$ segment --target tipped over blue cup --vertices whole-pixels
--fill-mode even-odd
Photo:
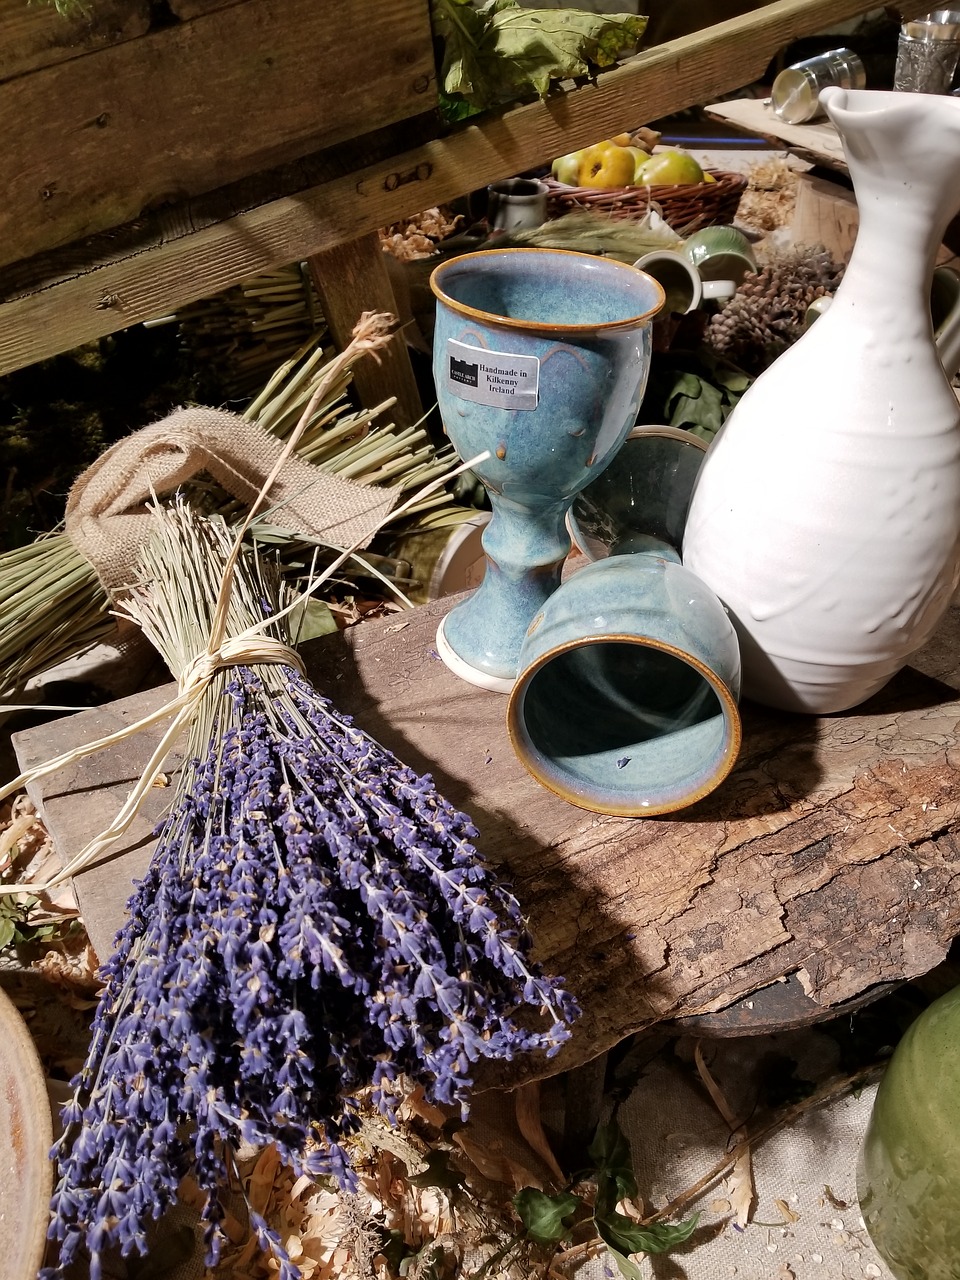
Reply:
[[[509,700],[507,722],[513,749],[524,766],[541,784],[571,803],[598,813],[627,816],[653,816],[677,811],[708,795],[730,773],[740,749],[741,729],[739,713],[740,657],[736,632],[717,596],[681,565],[675,552],[665,544],[645,552],[611,556],[580,569],[546,602],[531,623],[521,648],[520,673]]]

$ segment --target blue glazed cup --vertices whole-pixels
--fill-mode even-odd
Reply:
[[[591,560],[648,548],[652,538],[679,551],[695,481],[707,449],[706,443],[688,431],[665,425],[650,424],[634,427],[611,464],[575,498],[568,517],[568,525],[575,544]]]
[[[573,496],[609,464],[634,424],[646,384],[651,354],[650,320],[663,303],[663,289],[644,272],[620,262],[580,253],[534,248],[493,250],[459,256],[437,267],[430,280],[437,302],[433,371],[444,428],[463,459],[489,455],[474,468],[490,494],[493,516],[482,537],[487,567],[479,590],[445,617],[437,636],[438,650],[445,663],[466,680],[507,693],[516,677],[519,651],[529,621],[559,584],[561,567],[571,545],[564,521]]]
[[[679,810],[709,794],[730,773],[739,752],[741,736],[739,711],[740,661],[736,631],[717,597],[678,561],[671,548],[612,557],[587,565],[566,581],[543,606],[530,625],[521,650],[519,675],[508,704],[507,720],[512,746],[523,765],[541,784],[575,805],[600,813],[627,816],[653,816]]]

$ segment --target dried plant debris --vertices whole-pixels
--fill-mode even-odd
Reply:
[[[460,229],[465,219],[462,214],[455,214],[446,206],[435,206],[380,230],[379,235],[382,248],[400,261],[410,261],[433,256],[439,243]]]
[[[32,881],[41,882],[60,867],[60,861],[50,838],[26,794],[19,794],[0,807],[0,883],[24,885],[24,892],[0,895],[0,950],[34,943],[43,944],[66,937],[79,913],[72,886],[64,886],[45,894],[36,894],[28,887]]]
[[[737,221],[759,232],[769,232],[789,225],[795,208],[797,187],[797,170],[782,156],[776,155],[752,165],[747,172],[748,185],[741,198],[737,212]]]
[[[351,1140],[359,1184],[347,1194],[327,1183],[294,1176],[271,1147],[247,1157],[240,1173],[241,1198],[278,1233],[306,1280],[392,1280],[419,1276],[439,1280],[469,1275],[477,1280],[557,1280],[590,1257],[605,1252],[626,1278],[640,1273],[629,1255],[639,1252],[665,1252],[689,1238],[696,1220],[673,1226],[643,1224],[627,1143],[615,1122],[603,1125],[590,1149],[591,1167],[561,1191],[545,1190],[532,1170],[504,1156],[491,1132],[426,1105],[422,1089],[413,1088],[397,1109],[397,1123],[388,1133],[374,1108],[361,1105],[359,1130]],[[266,1280],[277,1273],[254,1234],[233,1218],[226,1226],[231,1240],[210,1280]],[[200,1205],[195,1191],[188,1182],[184,1194]]]

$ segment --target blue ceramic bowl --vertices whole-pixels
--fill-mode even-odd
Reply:
[[[644,548],[652,537],[679,551],[694,485],[707,448],[706,443],[688,431],[664,425],[635,426],[610,465],[575,498],[567,520],[574,542],[588,558],[595,560]]]
[[[520,673],[511,695],[506,721],[516,756],[539,782],[573,804],[598,813],[650,817],[681,809],[708,794],[727,776],[739,752],[741,733],[737,701],[740,685],[740,658],[736,633],[723,607],[711,591],[667,552],[615,556],[590,564],[565,581],[533,619],[521,650]]]

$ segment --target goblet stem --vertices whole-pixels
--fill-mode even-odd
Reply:
[[[517,676],[519,651],[530,622],[559,584],[562,566],[571,544],[565,521],[571,498],[533,508],[491,492],[492,517],[483,534],[482,542],[487,562],[483,582],[471,597],[456,607],[445,617],[438,632],[438,650],[445,663],[463,678],[482,687],[507,693]]]

